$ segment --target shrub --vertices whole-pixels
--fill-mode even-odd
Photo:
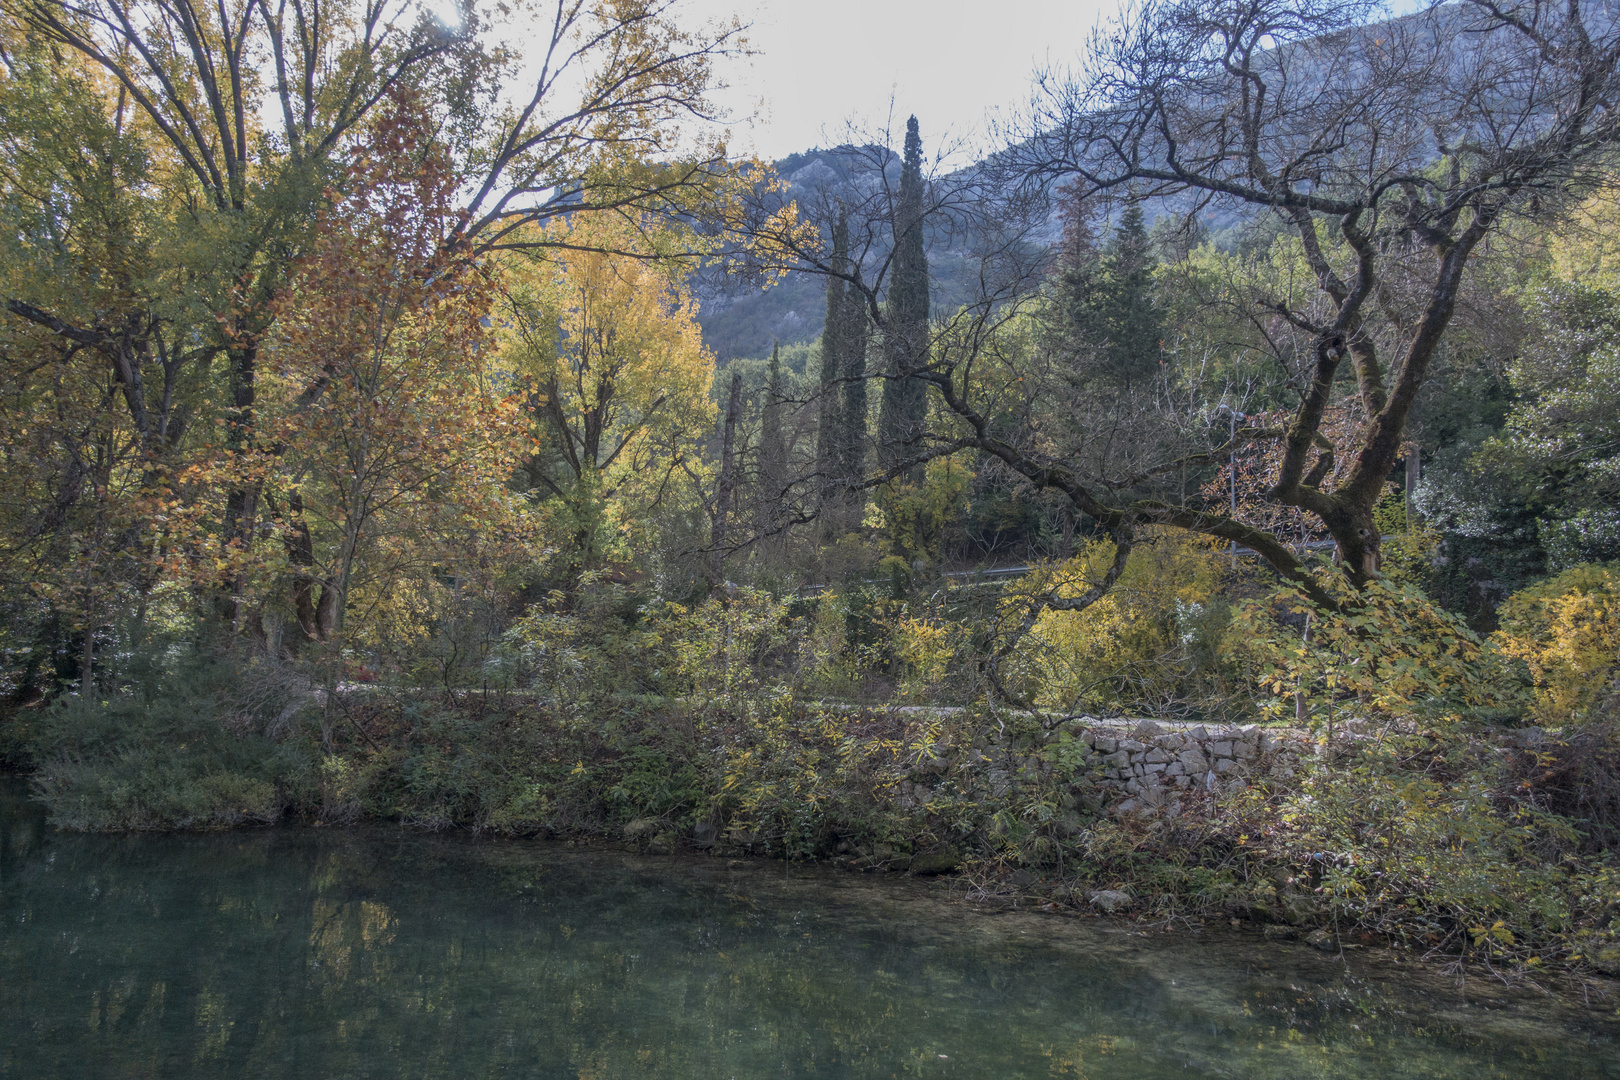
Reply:
[[[858,694],[862,681],[862,650],[851,641],[851,598],[843,593],[829,590],[813,600],[798,641],[797,675],[799,692],[812,697],[827,695],[852,699]]]
[[[1079,612],[1049,610],[1040,616],[1018,650],[1018,675],[1032,686],[1031,700],[1040,706],[1058,709],[1136,705],[1166,708],[1187,694],[1191,677],[1209,671],[1228,608],[1216,596],[1226,570],[1221,557],[1211,546],[1187,535],[1167,531],[1148,535],[1139,543],[1115,587],[1098,602]],[[1068,563],[1027,577],[1009,595],[1008,606],[1019,607],[1030,594],[1054,590],[1061,596],[1073,597],[1101,578],[1116,555],[1112,541],[1092,540]]]
[[[29,750],[38,765],[34,788],[58,826],[72,829],[101,830],[222,827],[275,820],[289,802],[310,798],[317,783],[313,742],[297,735],[277,741],[265,733],[287,723],[300,698],[296,686],[274,687],[290,680],[220,662],[197,662],[106,699],[62,698],[40,716]]]
[[[1557,723],[1586,717],[1595,701],[1620,671],[1620,564],[1582,564],[1570,568],[1545,581],[1516,592],[1500,608],[1500,628],[1492,638],[1504,653],[1526,663],[1536,688],[1536,716],[1545,722]]]
[[[901,697],[926,703],[935,702],[945,695],[947,681],[960,667],[971,646],[970,635],[961,623],[937,616],[901,614],[894,623],[893,648],[900,676],[899,693]]]
[[[1510,755],[1507,776],[1510,796],[1572,820],[1581,834],[1583,848],[1591,853],[1620,851],[1620,688],[1614,688],[1594,707],[1588,722],[1566,728],[1560,737],[1539,739]]]
[[[1257,687],[1274,695],[1269,707],[1281,713],[1285,699],[1301,693],[1317,717],[1343,703],[1361,714],[1443,720],[1514,713],[1519,699],[1518,685],[1495,649],[1487,648],[1460,617],[1442,608],[1414,586],[1385,579],[1371,581],[1358,592],[1336,567],[1320,566],[1313,571],[1314,580],[1333,605],[1319,604],[1298,587],[1287,583],[1265,597],[1241,605],[1232,626],[1230,654]]]
[[[653,627],[649,614],[662,614],[662,604],[648,603],[620,584],[591,584],[572,595],[556,590],[531,608],[505,635],[505,658],[514,669],[507,677],[511,683],[528,685],[577,712],[592,702],[625,692],[664,692],[675,663],[667,642]]]
[[[880,563],[879,576],[894,578],[898,591],[920,565],[938,564],[947,529],[967,510],[967,493],[974,477],[960,462],[947,457],[927,462],[922,484],[894,481],[877,489],[877,502],[893,545],[892,553]]]
[[[670,603],[653,619],[653,632],[671,650],[683,691],[689,689],[701,696],[778,692],[778,684],[786,675],[787,646],[790,640],[789,603],[760,590],[728,586],[725,592],[691,608]]]

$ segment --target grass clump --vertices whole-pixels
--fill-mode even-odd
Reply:
[[[265,693],[252,674],[223,661],[192,661],[169,673],[157,673],[105,698],[64,697],[42,711],[31,723],[30,753],[36,762],[35,793],[49,808],[52,822],[63,828],[94,831],[224,827],[273,821],[312,790],[317,771],[315,745],[295,733],[287,713],[291,692]]]

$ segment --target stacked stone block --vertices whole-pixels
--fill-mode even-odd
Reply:
[[[1174,725],[1145,720],[1126,725],[1083,718],[1069,724],[1068,732],[1085,746],[1083,771],[1075,783],[1081,800],[1116,815],[1165,809],[1172,813],[1179,809],[1179,795],[1196,789],[1212,793],[1239,790],[1257,776],[1292,776],[1306,747],[1299,737],[1250,726],[1209,728],[1202,724]]]
[[[1048,734],[1046,750],[1016,750],[1007,740],[995,738],[957,754],[942,743],[928,749],[909,778],[900,784],[896,804],[907,809],[928,806],[934,785],[947,774],[965,770],[974,775],[974,784],[994,797],[1005,797],[1014,786],[1053,774],[1056,746],[1066,738],[1072,741],[1065,756],[1071,764],[1078,749],[1079,766],[1065,782],[1070,797],[1064,805],[1117,815],[1179,813],[1183,795],[1196,791],[1215,793],[1237,791],[1259,776],[1290,778],[1311,747],[1303,733],[1263,729],[1256,726],[1220,727],[1141,720],[1107,720],[1081,716],[1064,722]]]

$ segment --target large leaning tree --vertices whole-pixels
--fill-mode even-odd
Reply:
[[[1112,585],[1142,527],[1175,526],[1248,546],[1326,605],[1299,555],[1272,533],[1209,505],[1188,505],[1166,495],[1166,478],[1223,460],[1233,449],[1270,441],[1281,463],[1265,498],[1315,517],[1333,539],[1343,571],[1358,588],[1380,573],[1380,536],[1372,514],[1402,453],[1408,419],[1457,307],[1474,254],[1524,221],[1551,220],[1611,175],[1615,154],[1620,30],[1608,13],[1581,4],[1469,0],[1378,23],[1379,7],[1356,0],[1144,0],[1094,38],[1078,75],[1043,77],[1034,110],[998,163],[1024,189],[1068,190],[1082,198],[1155,199],[1186,214],[1235,209],[1250,219],[1269,214],[1298,244],[1311,279],[1308,292],[1256,298],[1254,310],[1297,347],[1278,351],[1299,397],[1286,426],[1210,424],[1204,443],[1137,455],[1131,468],[1111,473],[1063,450],[1006,405],[1028,383],[996,372],[981,335],[943,332],[919,376],[932,384],[942,405],[929,455],[978,450],[1039,487],[1057,491],[1115,537],[1119,554],[1111,572],[1078,597],[1046,599],[1059,607],[1082,608]],[[1350,404],[1356,417],[1347,464],[1322,429],[1334,404]]]

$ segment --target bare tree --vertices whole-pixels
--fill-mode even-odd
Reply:
[[[1370,25],[1379,8],[1359,0],[1145,0],[1094,38],[1078,74],[1043,76],[1036,105],[996,165],[1033,192],[1074,184],[1083,197],[1123,194],[1161,199],[1192,213],[1217,204],[1276,217],[1297,237],[1315,280],[1310,304],[1264,299],[1265,312],[1308,343],[1298,365],[1300,400],[1285,428],[1241,427],[1226,441],[1113,477],[1086,469],[997,419],[995,394],[976,377],[986,366],[985,337],[966,335],[955,350],[936,350],[927,378],[961,428],[938,431],[931,455],[974,449],[993,456],[1038,487],[1056,489],[1128,546],[1133,529],[1158,524],[1183,527],[1251,546],[1286,576],[1311,587],[1300,558],[1271,533],[1209,508],[1180,506],[1142,490],[1156,478],[1221,460],[1235,446],[1276,439],[1283,463],[1267,498],[1320,519],[1350,580],[1362,585],[1380,572],[1380,539],[1372,512],[1403,452],[1408,418],[1457,307],[1470,257],[1513,218],[1550,219],[1605,180],[1613,159],[1620,33],[1609,13],[1580,5],[1469,0]],[[1360,421],[1347,469],[1321,431],[1342,373],[1352,376]]]

